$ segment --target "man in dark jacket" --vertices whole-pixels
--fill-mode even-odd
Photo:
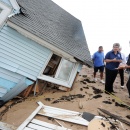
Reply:
[[[130,53],[128,57],[127,64],[129,66],[126,66],[128,74],[129,74],[129,78],[126,85],[129,93],[129,99],[130,97]]]

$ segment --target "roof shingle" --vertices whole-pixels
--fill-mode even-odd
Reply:
[[[81,22],[73,16],[60,7],[52,1],[50,0],[18,0],[18,4],[20,5],[21,9],[21,13],[10,18],[9,21],[10,21],[15,24],[35,35],[49,43],[64,51],[78,59],[90,65],[91,65],[91,59],[89,50],[86,41],[84,33]]]

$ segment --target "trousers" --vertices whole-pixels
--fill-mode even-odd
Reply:
[[[104,69],[106,70],[105,73],[106,71],[105,76],[105,90],[109,92],[109,93],[113,92],[113,84],[115,80],[118,73],[118,70],[110,70],[106,68]]]

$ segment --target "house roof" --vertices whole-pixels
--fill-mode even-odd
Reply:
[[[91,66],[91,59],[90,54],[85,37],[81,21],[76,18],[63,9],[52,1],[50,0],[18,0],[18,3],[21,8],[21,13],[14,16],[9,19],[9,21],[26,30],[40,38],[58,48],[73,56],[77,59],[81,61],[86,63]]]

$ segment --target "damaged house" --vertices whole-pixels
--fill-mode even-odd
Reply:
[[[91,60],[90,53],[86,41],[82,26],[81,21],[76,18],[67,12],[52,1],[50,0],[0,0],[0,19],[3,21],[0,21],[0,99],[2,103],[7,101],[17,95],[29,86],[39,79],[45,81],[69,88],[71,88],[79,67],[83,64],[92,65]],[[6,11],[6,15],[2,16]]]

